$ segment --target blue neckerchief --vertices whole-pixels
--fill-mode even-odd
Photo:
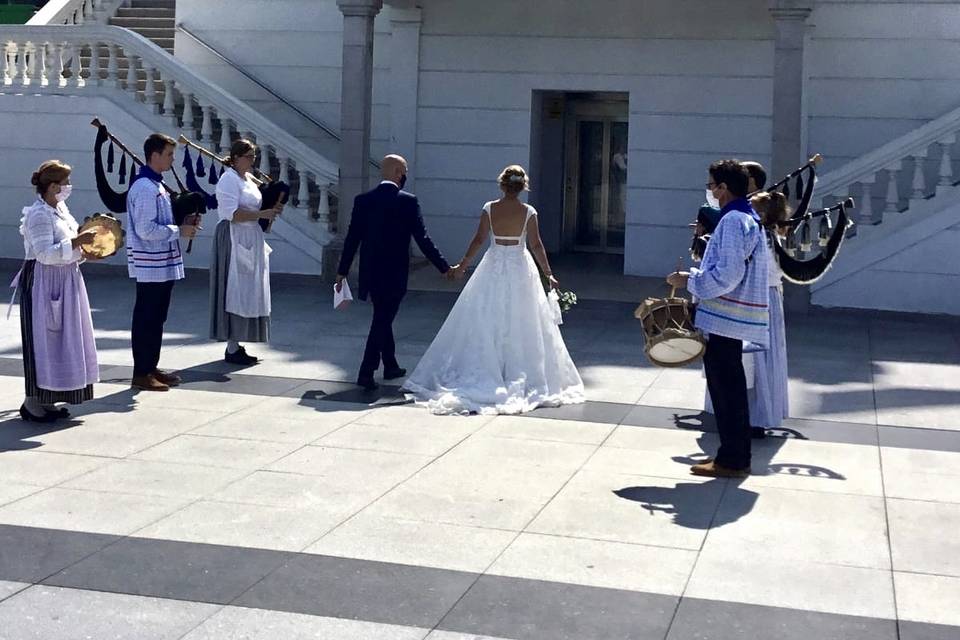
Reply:
[[[741,198],[738,198],[730,202],[721,209],[720,217],[732,210],[743,212],[749,214],[756,222],[760,223],[760,217],[753,208],[750,202],[745,196]]]
[[[157,183],[161,183],[163,179],[161,174],[153,170],[148,165],[143,165],[131,185],[142,178],[147,178]]]

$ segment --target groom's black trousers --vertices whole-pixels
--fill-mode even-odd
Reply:
[[[379,294],[371,292],[370,297],[373,307],[373,317],[359,374],[361,378],[372,376],[383,362],[385,372],[399,368],[395,355],[395,345],[392,324],[398,312],[404,294]]]

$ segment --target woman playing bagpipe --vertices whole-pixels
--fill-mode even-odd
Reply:
[[[21,293],[20,316],[26,399],[18,412],[24,421],[47,422],[70,416],[66,408],[57,409],[53,403],[79,404],[93,398],[93,384],[98,381],[98,363],[91,315],[85,284],[78,265],[86,259],[97,259],[82,250],[81,246],[93,241],[98,232],[94,228],[81,232],[65,203],[71,192],[70,167],[56,159],[42,163],[30,180],[39,195],[33,205],[23,208],[20,231],[24,239],[25,261],[18,278],[18,287]]]
[[[246,353],[240,342],[267,342],[269,337],[271,306],[269,274],[269,248],[264,239],[264,229],[282,212],[284,205],[282,197],[271,209],[261,210],[263,196],[256,180],[251,176],[256,156],[256,148],[249,140],[239,139],[232,144],[226,168],[219,177],[216,187],[219,222],[215,230],[210,269],[210,337],[218,341],[226,341],[225,362],[242,365],[255,364],[259,359]]]

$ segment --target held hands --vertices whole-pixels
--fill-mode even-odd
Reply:
[[[444,278],[451,281],[463,279],[466,273],[466,267],[464,263],[459,263],[461,264],[453,265],[441,276]]]
[[[690,272],[678,271],[667,276],[666,281],[670,286],[677,288],[686,288]]]
[[[335,279],[335,283],[336,291],[340,293],[342,289],[343,281],[345,280],[345,276],[341,275],[342,274],[337,274]]]

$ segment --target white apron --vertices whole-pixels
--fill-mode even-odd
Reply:
[[[271,316],[271,302],[269,276],[269,253],[273,250],[265,243],[263,231],[256,221],[230,224],[231,254],[227,282],[225,306],[227,312],[246,318],[254,318]]]
[[[232,222],[233,213],[236,209],[259,210],[262,202],[260,191],[252,181],[242,178],[230,168],[222,176],[216,193],[222,208],[228,211],[228,215],[221,215],[221,219],[230,219],[231,254],[227,277],[225,308],[227,312],[246,318],[268,317],[271,313],[269,273],[269,254],[271,250],[264,240],[264,233],[257,221]]]

